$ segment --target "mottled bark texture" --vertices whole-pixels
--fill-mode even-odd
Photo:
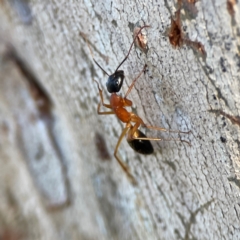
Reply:
[[[240,156],[239,152],[240,146],[240,2],[222,0],[180,1],[107,1],[79,1],[1,0],[0,5],[0,234],[0,239],[122,239],[240,239],[240,233]],[[95,79],[103,89],[104,98],[107,103],[109,99],[105,84],[107,77],[93,61],[86,38],[97,62],[109,73],[113,73],[128,51],[133,38],[134,28],[144,24],[152,26],[138,39],[138,46],[146,49],[133,48],[128,60],[120,68],[125,71],[125,79],[121,93],[125,93],[133,80],[143,68],[146,63],[148,67],[146,73],[139,78],[129,96],[133,103],[132,111],[140,116],[147,124],[175,130],[187,131],[192,130],[190,134],[167,133],[151,130],[146,131],[147,136],[176,139],[181,138],[190,142],[192,146],[180,141],[162,141],[153,143],[155,151],[153,155],[145,156],[135,153],[124,139],[119,149],[119,155],[128,165],[139,185],[133,186],[113,156],[113,152],[124,125],[113,115],[98,116],[96,110],[100,99]]]

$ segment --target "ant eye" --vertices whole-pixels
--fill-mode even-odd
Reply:
[[[122,86],[123,81],[124,77],[124,72],[121,70],[117,71],[114,74],[110,75],[106,84],[108,92],[111,93],[119,92]]]

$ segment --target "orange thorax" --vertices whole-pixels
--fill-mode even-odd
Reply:
[[[125,108],[125,107],[129,107],[132,106],[132,101],[126,98],[123,98],[115,93],[113,93],[110,98],[110,104],[112,108],[112,109],[116,115],[121,121],[126,123],[130,121],[131,117],[131,113],[128,112]]]

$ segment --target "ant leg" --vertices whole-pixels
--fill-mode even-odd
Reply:
[[[186,132],[170,130],[163,128],[151,126],[148,126],[143,123],[142,119],[135,115],[134,114],[131,118],[131,122],[132,121],[136,122],[134,126],[130,129],[128,137],[128,139],[148,140],[157,141],[179,141],[187,143],[190,147],[191,145],[191,143],[185,140],[183,140],[180,138],[170,138],[166,139],[150,137],[143,138],[139,137],[135,137],[137,136],[135,134],[140,125],[142,125],[147,128],[157,130],[166,132],[183,133],[187,134],[191,132],[191,131]]]
[[[133,137],[133,139],[144,140],[159,141],[178,141],[187,143],[189,146],[192,146],[190,142],[187,141],[180,138],[155,138],[149,137],[143,138],[137,137]]]
[[[119,158],[117,154],[119,146],[123,138],[129,129],[128,125],[127,127],[124,128],[121,134],[117,143],[116,148],[115,146],[114,156],[124,171],[130,179],[135,186],[137,183],[135,179],[131,173],[130,173],[129,169],[123,161]]]
[[[93,81],[95,81],[97,84],[99,93],[101,100],[102,105],[107,108],[111,108],[111,105],[109,104],[104,103],[103,97],[102,90],[99,86],[99,84],[94,78]],[[98,109],[100,108],[99,106]]]
[[[119,65],[115,71],[116,72],[124,62],[125,62],[129,55],[134,43],[136,40],[138,36],[141,32],[141,31],[143,28],[147,28],[151,26],[148,25],[145,25],[141,27],[134,38],[129,50],[127,54],[123,60]]]
[[[128,95],[132,89],[135,83],[140,77],[142,73],[146,70],[147,66],[146,63],[144,67],[142,70],[139,74],[133,81],[129,87],[127,92],[124,97],[125,98],[127,98]]]
[[[149,129],[152,129],[166,132],[179,133],[187,134],[191,133],[191,130],[187,131],[187,132],[176,130],[172,130],[164,128],[153,126],[144,125],[146,126],[143,126]]]
[[[110,108],[111,110],[111,105],[109,104],[104,103],[102,91],[102,89],[100,89],[99,84],[96,80],[93,79],[97,84],[98,85],[98,89],[101,100],[102,101],[98,104],[97,113],[100,115],[102,115],[115,114],[113,111],[103,112],[100,111],[100,109],[101,105],[102,105],[107,108]]]
[[[101,101],[98,105],[97,112],[99,115],[105,115],[116,114],[112,111],[102,112],[100,110],[101,105]]]
[[[152,126],[148,126],[147,125],[143,126],[146,127],[146,128],[155,130],[167,132],[178,133],[188,134],[192,131],[190,130],[186,132],[175,130],[171,130],[159,127]],[[179,141],[187,143],[190,147],[191,145],[191,143],[185,140],[183,140],[180,138],[175,138],[177,139],[173,138],[166,139],[156,138],[152,138],[147,140],[159,141],[157,140],[162,141],[160,140],[165,141]]]

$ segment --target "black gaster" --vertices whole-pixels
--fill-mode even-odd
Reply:
[[[148,140],[136,139],[132,139],[134,140],[127,140],[131,148],[137,152],[141,154],[146,154],[144,155],[152,154],[154,151],[153,147],[150,141]],[[139,130],[138,129],[136,133],[135,133],[137,137],[143,138],[147,138],[147,136]]]
[[[119,70],[117,71],[111,75],[109,77],[106,84],[108,92],[110,93],[114,93],[119,92],[122,86],[124,78],[124,72],[125,71]]]

